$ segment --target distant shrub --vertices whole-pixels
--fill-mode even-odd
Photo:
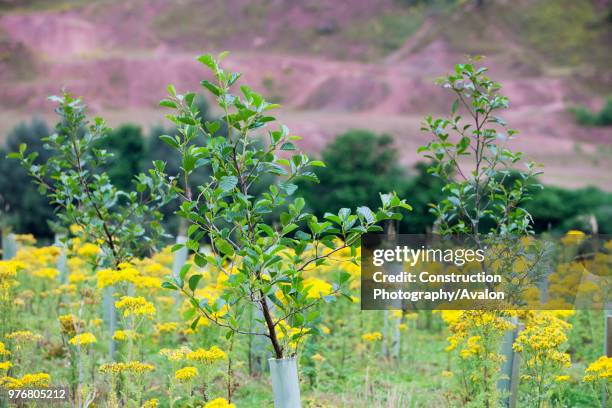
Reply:
[[[301,194],[314,214],[322,218],[325,212],[336,212],[341,208],[353,208],[359,205],[375,207],[380,200],[379,193],[395,190],[401,197],[406,190],[407,182],[403,169],[399,166],[397,149],[391,136],[386,134],[377,135],[367,130],[351,130],[338,136],[322,150],[321,157],[327,166],[315,170],[320,182],[316,184],[305,182],[299,183]]]
[[[594,217],[597,223],[599,233],[608,234],[612,233],[612,193],[602,191],[594,187],[590,187],[574,190],[570,190],[558,187],[548,186],[533,194],[532,200],[527,202],[525,206],[534,219],[534,231],[541,232],[550,230],[565,231],[572,229],[580,229],[592,233],[591,217]]]
[[[132,184],[132,179],[143,170],[145,160],[146,148],[142,130],[139,126],[132,124],[124,124],[109,132],[99,147],[105,149],[114,155],[104,170],[109,176],[113,184],[119,188],[125,190],[129,189]]]
[[[584,126],[612,126],[612,97],[609,97],[606,102],[603,108],[598,112],[593,112],[588,109],[584,107],[575,107],[571,109],[571,110],[575,117],[576,121],[580,124]]]
[[[54,210],[45,197],[38,193],[37,188],[30,180],[26,170],[5,157],[9,152],[18,151],[20,143],[26,143],[31,149],[39,154],[40,160],[44,161],[48,159],[50,153],[43,148],[43,143],[42,139],[50,135],[50,130],[44,121],[35,118],[30,123],[21,123],[9,132],[3,147],[0,147],[0,218],[3,223],[2,227],[9,227],[14,231],[24,233],[32,233],[38,237],[52,237],[53,234],[47,222],[55,219]]]

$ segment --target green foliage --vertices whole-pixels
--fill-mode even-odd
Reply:
[[[314,170],[320,182],[312,183],[305,180],[298,183],[300,187],[299,194],[305,199],[309,209],[318,217],[322,217],[327,211],[336,212],[342,207],[354,208],[360,205],[376,206],[380,200],[379,193],[394,190],[403,196],[407,184],[403,170],[398,163],[398,155],[391,136],[384,134],[379,136],[367,130],[351,130],[338,136],[321,151],[321,160],[325,163],[325,167],[319,167]]]
[[[22,143],[28,144],[34,152],[38,153],[41,161],[46,161],[49,157],[49,152],[43,148],[43,138],[49,136],[49,130],[45,122],[39,119],[34,119],[29,123],[22,123],[15,127],[8,135],[5,147],[0,148],[0,217],[3,223],[2,227],[9,227],[16,232],[27,233],[32,233],[38,237],[52,237],[53,233],[47,222],[55,218],[52,207],[44,197],[39,194],[35,186],[29,182],[29,177],[26,170],[16,165],[5,156],[10,152],[17,151]]]
[[[269,142],[267,146],[259,145],[253,133],[276,120],[269,112],[276,107],[245,85],[240,86],[240,94],[231,93],[231,89],[241,75],[218,66],[227,53],[222,53],[217,60],[208,54],[197,59],[212,71],[215,82],[202,81],[202,86],[214,96],[228,130],[227,135],[219,135],[219,122],[202,122],[194,93],[179,94],[172,85],[168,86],[168,97],[159,104],[174,111],[166,116],[177,128],[177,135],[161,135],[161,139],[175,150],[182,157],[179,175],[166,175],[160,162],[154,163],[158,172],[181,198],[179,215],[189,222],[187,248],[195,252],[195,263],[199,266],[209,265],[228,276],[227,286],[218,299],[201,298],[196,295],[199,279],[197,274],[192,274],[186,283],[190,264],[185,266],[179,275],[170,277],[163,287],[184,293],[190,302],[195,325],[203,317],[228,330],[228,339],[235,333],[264,336],[269,339],[276,357],[281,358],[296,351],[290,344],[299,344],[307,332],[317,333],[316,315],[309,310],[321,300],[332,301],[338,294],[347,296],[349,273],[339,273],[331,290],[313,298],[309,293],[311,286],[304,283],[303,272],[307,267],[324,264],[330,255],[349,247],[354,257],[362,234],[381,230],[376,224],[382,220],[402,218],[395,210],[410,207],[394,194],[381,194],[382,204],[376,213],[363,205],[354,212],[347,208],[340,209],[337,214],[326,213],[323,220],[305,212],[304,198],[291,199],[298,188],[296,181],[301,178],[317,182],[313,168],[325,165],[300,153],[284,156],[296,150],[295,138],[283,124],[268,132]],[[245,324],[242,315],[253,307],[260,309],[266,331],[256,332]],[[208,181],[191,191],[189,180],[194,171],[206,165],[212,170]],[[253,195],[251,189],[256,181],[271,176],[276,178],[261,195]],[[201,251],[200,242],[205,236],[211,241],[212,252]],[[266,215],[282,211],[273,221],[266,220]],[[184,180],[182,188],[177,180]]]
[[[527,173],[515,172],[517,176],[509,187],[504,181],[513,172],[512,168],[521,162],[523,154],[506,149],[504,142],[518,132],[507,128],[506,122],[498,115],[498,111],[508,108],[508,99],[499,93],[501,85],[492,81],[485,75],[487,68],[477,68],[472,64],[456,64],[454,73],[438,81],[443,87],[452,90],[456,97],[448,117],[435,119],[428,115],[421,129],[432,134],[434,140],[417,150],[434,162],[428,171],[445,182],[443,190],[447,197],[432,208],[437,218],[437,226],[441,234],[455,233],[478,234],[484,232],[502,234],[520,234],[530,231],[531,216],[521,205],[529,198],[529,185],[536,173],[534,163],[526,163]],[[487,231],[483,231],[483,221],[493,225]],[[467,122],[459,112],[460,108],[467,113]],[[459,166],[462,160],[469,163],[469,167]],[[505,129],[505,133],[499,132],[499,128]]]
[[[577,122],[584,126],[612,126],[612,97],[608,97],[605,104],[599,112],[593,112],[588,109],[584,107],[575,107],[570,110],[574,115]]]
[[[526,203],[525,208],[533,217],[533,227],[536,232],[542,232],[550,230],[554,230],[563,232],[572,229],[577,229],[592,232],[591,215],[596,219],[599,233],[612,234],[612,193],[605,192],[593,187],[574,190],[569,190],[557,187],[548,186],[539,191],[534,193],[532,199]]]
[[[421,234],[429,232],[436,221],[436,217],[430,210],[430,205],[441,201],[444,197],[443,187],[445,183],[439,178],[434,176],[428,172],[429,165],[425,163],[418,163],[414,169],[414,174],[407,179],[405,191],[409,192],[410,199],[413,210],[410,217],[403,219],[400,223],[398,232],[402,233]]]
[[[108,163],[103,169],[108,175],[112,183],[120,189],[125,190],[129,189],[132,185],[133,178],[139,174],[143,169],[145,154],[145,142],[140,127],[132,124],[124,124],[117,128],[110,131],[98,148],[104,148],[113,155],[113,160]]]
[[[68,92],[60,97],[54,96],[49,98],[58,105],[56,111],[61,119],[55,128],[55,132],[44,140],[51,155],[43,162],[36,151],[27,152],[27,144],[21,144],[17,150],[8,156],[19,160],[38,186],[40,192],[47,194],[51,203],[60,209],[58,215],[64,226],[75,224],[81,226],[92,242],[103,242],[104,261],[116,268],[120,263],[156,245],[156,238],[162,234],[161,214],[158,210],[170,197],[153,170],[148,175],[141,173],[134,180],[134,191],[126,192],[118,189],[112,184],[109,176],[102,170],[113,155],[101,148],[109,130],[101,118],[95,118],[92,124],[86,118],[86,108],[79,99],[74,99]],[[164,170],[162,166],[156,170]]]

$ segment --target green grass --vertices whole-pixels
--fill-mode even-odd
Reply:
[[[373,17],[363,22],[349,25],[340,35],[345,41],[362,44],[366,48],[365,53],[365,58],[369,60],[374,60],[387,55],[400,48],[410,36],[417,32],[424,20],[424,14],[425,12],[423,7],[410,7],[386,12],[382,15]]]
[[[0,11],[28,12],[29,11],[64,11],[88,5],[94,3],[100,3],[112,1],[117,1],[115,0],[64,0],[60,1],[52,0],[7,0],[0,3]]]

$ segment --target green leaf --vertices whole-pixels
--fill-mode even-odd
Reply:
[[[198,61],[203,64],[210,68],[211,70],[215,70],[217,68],[217,64],[214,58],[209,54],[205,54],[198,57],[197,60]]]
[[[297,150],[296,146],[292,143],[290,142],[286,142],[281,145],[280,150],[288,151]]]
[[[298,186],[292,183],[288,182],[281,182],[280,181],[279,186],[282,190],[286,192],[286,194],[291,195],[297,190]]]
[[[179,144],[174,137],[167,135],[161,135],[159,138],[167,144],[172,147],[176,149],[180,148],[179,147]]]
[[[199,282],[202,278],[202,275],[200,274],[193,274],[189,279],[188,284],[191,291],[195,291]]]
[[[282,229],[281,234],[281,235],[285,235],[298,228],[298,225],[296,224],[292,223],[287,225]]]
[[[215,243],[216,248],[223,254],[227,256],[232,256],[234,253],[234,249],[230,243],[225,240],[221,238],[219,238],[214,241]]]
[[[220,96],[221,94],[221,89],[216,85],[206,80],[202,80],[204,81],[201,81],[201,85],[207,89],[216,96]]]
[[[366,206],[362,206],[357,208],[357,213],[363,217],[366,221],[368,223],[374,223],[375,221],[375,216],[371,210],[367,207]]]
[[[186,275],[189,271],[192,265],[189,263],[185,263],[181,268],[179,274],[179,278],[180,276],[181,280],[184,280]]]
[[[173,283],[165,281],[161,285],[162,288],[167,289],[174,290],[178,290],[178,287],[173,284]]]
[[[190,326],[192,330],[195,330],[201,318],[201,316],[197,316],[193,321]]]
[[[235,188],[237,184],[238,180],[237,177],[233,176],[225,176],[220,179],[219,186],[220,187],[222,191],[227,192]]]
[[[205,256],[199,253],[197,253],[196,255],[195,253],[194,260],[195,264],[199,267],[204,267],[206,266],[208,262]]]
[[[176,109],[177,107],[176,103],[172,101],[168,100],[164,100],[160,101],[159,105],[163,107],[173,108]]]
[[[258,224],[258,228],[262,230],[266,235],[270,236],[270,237],[274,235],[274,231],[273,228],[266,224]]]

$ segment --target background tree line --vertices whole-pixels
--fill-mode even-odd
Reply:
[[[427,172],[427,164],[421,163],[410,169],[401,167],[392,136],[385,134],[379,135],[367,130],[351,130],[336,137],[320,154],[328,167],[318,169],[317,175],[320,180],[318,184],[304,182],[300,187],[301,194],[312,212],[322,219],[325,211],[337,211],[343,207],[351,208],[360,205],[375,206],[379,199],[378,192],[395,190],[399,196],[408,199],[414,209],[398,226],[401,233],[423,233],[432,230],[435,218],[429,211],[429,203],[437,202],[443,197],[442,182]],[[34,119],[30,122],[18,125],[9,134],[0,150],[0,227],[23,233],[32,233],[37,236],[50,238],[54,235],[49,221],[54,219],[53,209],[29,180],[24,170],[5,158],[8,152],[17,151],[20,143],[26,143],[31,150],[39,152],[41,160],[46,160],[47,154],[42,139],[53,132],[41,119]],[[553,231],[562,232],[571,229],[579,229],[590,232],[596,227],[599,233],[612,234],[612,194],[593,187],[572,190],[551,186],[533,190],[531,199],[525,206],[534,219],[535,232]],[[165,143],[158,138],[163,134],[171,134],[173,130],[154,126],[146,136],[140,126],[125,124],[113,130],[106,139],[103,148],[113,153],[114,157],[107,171],[116,186],[129,189],[131,178],[148,168],[153,160],[167,161],[168,174],[176,174],[181,164]],[[168,231],[172,234],[178,233],[179,223],[174,214],[175,208],[169,205],[164,211]],[[193,180],[194,187],[206,179],[208,173],[201,169]],[[216,120],[210,114],[205,113],[202,120]],[[202,112],[208,112],[205,102],[200,101]]]

